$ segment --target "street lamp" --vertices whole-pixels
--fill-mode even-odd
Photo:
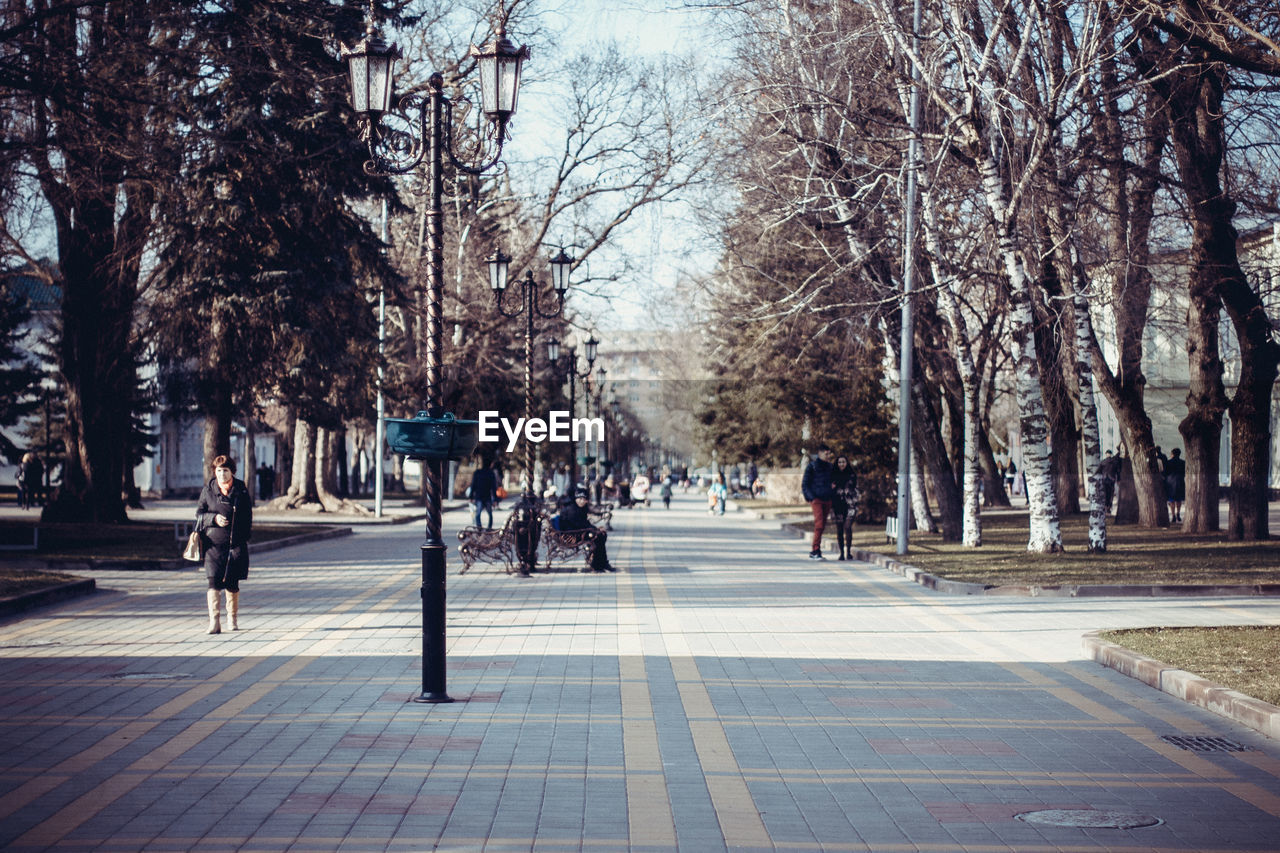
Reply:
[[[560,365],[561,346],[558,340],[552,339],[548,341],[548,357],[551,363],[561,367],[570,385],[570,421],[577,417],[576,402],[576,387],[578,380],[582,381],[584,391],[589,394],[592,373],[598,350],[599,341],[593,335],[583,344],[587,363],[585,371],[579,372],[576,347],[568,347],[566,351],[566,360],[564,365]],[[577,446],[575,441],[570,456],[570,486],[576,487],[578,480]]]
[[[530,52],[527,47],[516,48],[506,37],[504,21],[500,21],[490,44],[471,48],[481,79],[481,110],[489,122],[489,135],[497,146],[491,158],[477,167],[462,163],[454,153],[452,142],[452,101],[443,95],[443,77],[438,71],[429,76],[426,95],[412,94],[396,97],[393,90],[394,61],[402,55],[399,48],[380,39],[370,19],[365,38],[353,48],[341,50],[350,72],[352,105],[358,116],[361,138],[366,142],[370,158],[363,166],[368,175],[406,174],[426,161],[429,193],[426,226],[428,250],[426,388],[425,409],[432,418],[442,415],[443,281],[443,220],[442,205],[443,157],[446,153],[456,169],[475,176],[497,164],[516,105],[521,69]],[[422,547],[423,657],[422,692],[414,701],[438,703],[452,701],[446,691],[445,627],[445,547],[441,533],[443,459],[424,459],[426,503],[426,540]],[[388,126],[382,121],[390,112],[398,121],[399,127]]]
[[[522,315],[525,319],[524,381],[525,423],[533,420],[534,323],[537,318],[552,319],[561,315],[570,282],[570,273],[576,260],[561,250],[550,261],[552,285],[556,295],[556,302],[550,311],[540,306],[539,293],[546,285],[534,280],[532,270],[526,269],[524,278],[518,281],[522,297],[519,305],[509,309],[504,307],[504,297],[508,289],[510,257],[498,250],[488,260],[490,284],[496,298],[496,306],[500,314],[513,319]],[[528,577],[536,567],[538,541],[540,534],[538,527],[538,499],[534,491],[533,442],[526,440],[524,446],[525,488],[513,511],[516,515],[516,548],[520,563],[520,576]]]
[[[600,502],[600,491],[602,458],[607,451],[607,435],[599,434],[596,441],[594,468],[594,476],[597,502]],[[595,410],[598,416],[608,425],[604,415],[603,401],[607,370],[602,366],[597,369],[594,395],[595,399]]]

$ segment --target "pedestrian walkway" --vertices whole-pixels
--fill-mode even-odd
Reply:
[[[1280,744],[1084,659],[1079,638],[1088,630],[1135,625],[1280,623],[1280,602],[1269,599],[991,599],[937,594],[866,563],[806,560],[807,544],[743,516],[708,517],[700,497],[677,495],[674,508],[618,510],[608,544],[618,574],[539,574],[528,580],[478,571],[461,577],[450,549],[448,704],[413,704],[421,688],[420,525],[364,525],[348,537],[262,554],[243,588],[240,632],[207,637],[200,572],[97,573],[97,595],[0,623],[0,849],[73,851],[772,850],[820,851],[1275,850],[1280,846]],[[447,540],[466,518],[445,515]]]

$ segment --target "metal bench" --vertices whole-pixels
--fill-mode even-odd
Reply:
[[[614,507],[613,503],[604,503],[602,504],[592,504],[588,510],[588,516],[590,521],[596,526],[608,531],[612,530],[611,520]]]
[[[586,530],[560,531],[554,528],[551,516],[544,514],[541,542],[545,555],[544,571],[551,571],[554,562],[568,560],[577,556],[583,557],[584,562],[581,572],[591,572],[591,556],[599,531],[594,529]]]
[[[511,574],[515,572],[517,562],[515,544],[515,516],[513,512],[499,529],[490,529],[468,526],[458,532],[459,552],[463,564],[459,574],[464,574],[478,563],[483,562],[502,565],[506,573]]]
[[[458,532],[459,548],[462,564],[459,574],[464,574],[480,562],[501,565],[506,573],[513,574],[519,571],[520,562],[516,546],[517,511],[513,511],[500,528],[490,530],[469,525]],[[599,530],[558,531],[554,526],[551,514],[541,507],[537,511],[537,522],[539,526],[539,549],[544,571],[552,571],[555,565],[580,556],[584,561],[583,571],[591,571],[590,559]],[[600,515],[591,515],[593,523],[598,519],[607,525],[611,516],[612,506],[607,504]]]

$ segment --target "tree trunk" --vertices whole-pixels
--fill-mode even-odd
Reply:
[[[967,325],[960,305],[959,282],[942,268],[943,248],[938,235],[936,211],[928,177],[921,181],[924,233],[934,280],[951,329],[952,349],[960,381],[960,391],[962,396],[960,426],[961,447],[959,457],[962,488],[960,496],[962,524],[961,541],[966,547],[980,547],[982,543],[979,455],[979,404],[980,378],[974,363]]]
[[[206,480],[212,476],[212,462],[218,455],[230,455],[230,438],[232,418],[232,397],[230,384],[221,380],[216,380],[208,384],[206,399],[201,402],[204,415],[203,462]]]
[[[1105,503],[1105,476],[1101,465],[1103,456],[1094,388],[1091,341],[1094,337],[1088,300],[1085,273],[1073,250],[1068,252],[1071,260],[1073,289],[1074,347],[1079,398],[1088,493],[1089,519],[1088,551],[1098,553],[1107,551],[1107,507]]]
[[[1188,346],[1193,369],[1188,416],[1179,427],[1187,442],[1187,500],[1184,529],[1195,533],[1219,529],[1217,484],[1221,436],[1209,434],[1221,426],[1224,392],[1216,331],[1207,328],[1226,306],[1240,347],[1240,377],[1230,408],[1232,413],[1231,486],[1228,537],[1232,539],[1268,539],[1268,475],[1270,446],[1271,396],[1280,360],[1280,347],[1273,338],[1274,326],[1240,268],[1233,218],[1237,205],[1223,187],[1221,179],[1227,148],[1225,94],[1230,72],[1216,54],[1197,44],[1188,44],[1172,61],[1178,65],[1147,70],[1152,86],[1165,95],[1171,115],[1172,140],[1192,228],[1191,266],[1192,338]]]
[[[351,493],[350,487],[348,457],[346,445],[346,429],[342,428],[334,431],[336,439],[335,446],[335,462],[337,475],[336,488],[338,497],[347,498]]]
[[[938,507],[943,541],[954,542],[962,539],[962,511],[960,495],[949,459],[936,410],[930,399],[924,381],[922,368],[917,362],[912,385],[913,436],[914,442],[919,451],[919,459],[931,485]]]
[[[923,532],[932,533],[939,533],[939,528],[930,509],[926,492],[924,475],[920,463],[920,454],[917,450],[915,440],[910,447],[909,476],[909,493],[911,508],[915,528]]]
[[[1213,282],[1199,279],[1192,281],[1188,328],[1188,348],[1190,387],[1187,399],[1188,413],[1178,426],[1186,447],[1186,499],[1183,528],[1187,532],[1203,533],[1220,530],[1219,481],[1221,441],[1223,415],[1228,405],[1223,382],[1223,366],[1219,353],[1219,323],[1220,305]]]
[[[273,509],[291,509],[300,507],[306,504],[319,504],[319,499],[315,488],[316,452],[316,428],[303,418],[297,418],[294,434],[293,459],[291,481],[286,492],[270,504]]]
[[[982,151],[980,166],[984,191],[996,225],[998,246],[1010,287],[1010,315],[1013,349],[1015,385],[1023,450],[1022,471],[1026,485],[1028,506],[1030,511],[1028,551],[1053,554],[1063,549],[1048,443],[1048,422],[1045,412],[1034,333],[1035,318],[1031,303],[1030,284],[1022,265],[1013,236],[1008,227],[1004,190],[997,165],[991,158],[985,145],[979,143],[977,150]]]
[[[1041,386],[1050,438],[1049,443],[1053,450],[1050,460],[1058,514],[1062,516],[1080,513],[1079,492],[1080,475],[1078,461],[1080,437],[1076,424],[1076,414],[1069,390],[1067,374],[1071,369],[1065,330],[1074,326],[1065,314],[1064,286],[1053,263],[1046,261],[1037,286],[1049,297],[1045,303],[1033,299],[1032,307],[1036,317],[1035,345],[1041,379]],[[1062,251],[1059,245],[1052,254]]]
[[[325,512],[368,515],[370,511],[362,505],[339,496],[337,492],[339,477],[340,460],[339,447],[343,439],[341,431],[324,428],[317,430],[314,472],[314,484],[318,500]]]
[[[155,184],[144,177],[156,161],[136,162],[141,152],[159,146],[165,124],[164,112],[147,106],[150,90],[141,87],[123,99],[116,87],[101,85],[104,73],[141,82],[147,80],[149,13],[125,14],[113,5],[111,16],[103,9],[52,14],[29,28],[39,39],[19,35],[5,44],[31,61],[29,88],[6,88],[6,112],[23,117],[19,125],[5,125],[6,177],[23,170],[20,157],[30,165],[48,210],[56,240],[61,291],[59,333],[52,345],[65,395],[66,413],[62,484],[42,512],[43,521],[118,523],[128,521],[122,491],[137,373],[131,343],[141,263],[154,213]],[[11,10],[29,7],[6,4],[6,26],[22,17]],[[133,45],[138,49],[121,52],[121,44]],[[10,75],[8,83],[18,83],[22,75]]]
[[[1117,417],[1126,451],[1135,464],[1133,473],[1138,524],[1151,529],[1168,525],[1168,510],[1155,459],[1151,421],[1144,408],[1146,378],[1142,370],[1143,346],[1152,286],[1150,240],[1154,200],[1163,179],[1162,164],[1168,139],[1169,117],[1164,99],[1155,92],[1120,83],[1113,56],[1104,56],[1102,63],[1100,107],[1097,111],[1100,150],[1107,164],[1102,205],[1108,216],[1103,229],[1107,239],[1106,252],[1115,264],[1109,287],[1111,315],[1115,323],[1117,362],[1113,372],[1095,339],[1090,340],[1094,378]],[[1140,123],[1141,139],[1133,140],[1123,122],[1127,113]],[[1139,150],[1139,162],[1131,166],[1130,146]]]
[[[979,460],[983,485],[983,492],[986,505],[998,507],[1010,507],[1011,503],[1006,491],[1004,477],[995,459],[986,426],[981,426],[978,437],[979,445]]]
[[[256,503],[257,491],[257,482],[256,471],[257,465],[255,437],[252,419],[248,418],[246,422],[244,458],[242,462],[242,471],[241,476],[247,487],[251,503]]]
[[[275,495],[283,495],[287,493],[292,480],[297,418],[295,409],[291,407],[286,410],[284,423],[277,436],[277,456],[275,466],[275,482],[273,486]]]

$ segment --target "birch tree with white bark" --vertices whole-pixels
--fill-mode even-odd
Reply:
[[[1004,3],[978,2],[945,4],[929,21],[920,54],[914,56],[930,108],[937,112],[956,140],[953,150],[957,164],[973,170],[983,194],[1010,292],[1010,315],[1015,384],[1023,446],[1023,467],[1030,510],[1029,551],[1050,552],[1062,550],[1062,540],[1052,477],[1047,421],[1035,348],[1032,284],[1027,272],[1028,244],[1019,230],[1022,210],[1038,179],[1064,107],[1072,101],[1079,73],[1045,60],[1056,52],[1053,16],[1061,5],[1047,0]],[[894,53],[911,55],[911,31],[898,5],[876,0],[869,5]],[[1073,7],[1084,32],[1093,27],[1088,4]]]

